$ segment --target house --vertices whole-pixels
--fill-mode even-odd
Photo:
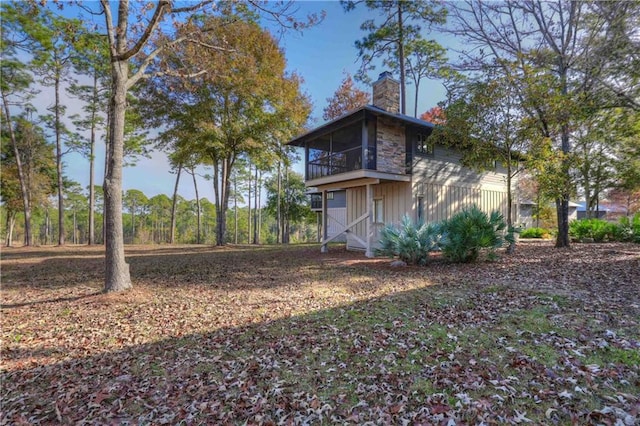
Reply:
[[[431,123],[399,113],[399,82],[385,71],[373,85],[373,104],[361,107],[291,140],[288,144],[304,148],[305,186],[316,188],[321,200],[323,232],[322,251],[326,251],[328,242],[333,240],[328,231],[328,193],[339,190],[345,193],[346,218],[338,231],[347,235],[347,248],[364,250],[367,257],[372,257],[379,241],[380,230],[387,224],[398,224],[404,215],[427,222],[440,221],[473,204],[488,212],[498,210],[507,215],[506,171],[501,164],[494,164],[494,170],[479,172],[461,166],[461,152],[426,140],[435,126]]]
[[[326,237],[338,242],[346,242],[346,235],[342,229],[344,223],[346,223],[346,190],[338,190],[336,191],[328,191],[326,195],[327,197],[327,203],[326,222],[327,224]],[[316,212],[318,219],[318,236],[323,235],[321,226],[324,222],[322,218],[322,193],[312,189],[308,192],[311,198],[311,210]]]
[[[518,213],[519,211],[517,225],[523,228],[538,227],[540,222],[534,217],[537,210],[537,203],[530,200],[522,200],[519,202]],[[568,217],[569,221],[575,220],[579,218],[579,204],[569,201],[568,206]],[[551,203],[548,207],[555,208],[555,203]]]
[[[592,212],[592,217],[601,219],[614,221],[617,220],[621,217],[627,215],[627,209],[621,205],[603,200],[598,203],[595,211]],[[577,208],[577,219],[587,219],[587,214],[586,201],[582,200],[576,204]]]

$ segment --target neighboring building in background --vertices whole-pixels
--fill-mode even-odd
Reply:
[[[372,256],[379,242],[379,232],[385,224],[398,224],[406,214],[413,219],[431,222],[443,220],[464,208],[475,204],[487,212],[497,210],[507,215],[506,169],[500,164],[494,164],[493,171],[477,172],[460,164],[461,152],[426,140],[435,125],[399,113],[399,82],[385,71],[373,85],[373,104],[361,107],[292,140],[288,144],[304,148],[306,186],[314,188],[320,195],[320,200],[316,194],[317,207],[322,211],[322,250],[326,252],[326,244],[336,238],[329,230],[330,220],[328,194],[343,191],[345,195],[345,220],[336,235],[346,234],[347,249],[364,249],[367,256]],[[517,224],[518,206],[514,204],[512,214]]]
[[[597,218],[614,221],[619,219],[619,218],[627,215],[627,211],[626,207],[605,200],[601,200],[597,206],[597,210],[592,212],[592,217]],[[577,219],[586,219],[587,217],[586,201],[578,201],[577,206]]]
[[[538,221],[535,216],[537,208],[537,203],[530,200],[521,200],[519,203],[519,216],[516,225],[522,228],[538,227]],[[569,221],[575,220],[579,218],[578,211],[579,204],[569,201]],[[551,203],[550,206],[555,210],[555,203]]]

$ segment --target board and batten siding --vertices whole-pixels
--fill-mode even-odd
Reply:
[[[380,234],[380,230],[387,224],[399,224],[405,214],[413,215],[413,198],[411,192],[411,184],[408,182],[393,182],[380,184],[373,186],[373,200],[382,199],[384,223],[374,223],[373,230],[373,237],[372,241],[375,249],[379,246]],[[351,223],[366,212],[366,186],[347,189],[347,222]],[[366,223],[363,221],[351,229],[362,240],[366,241]],[[365,249],[358,241],[351,237],[351,233],[349,233],[347,238],[348,248]]]
[[[506,216],[507,210],[506,169],[500,164],[493,170],[481,172],[460,165],[461,154],[451,149],[436,145],[432,156],[417,156],[414,160],[412,182],[416,203],[419,197],[423,197],[423,217],[426,222],[437,222],[448,218],[463,209],[475,204],[484,211],[488,213],[497,210]]]

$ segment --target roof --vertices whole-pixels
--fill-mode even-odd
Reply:
[[[341,125],[363,118],[367,115],[380,116],[385,117],[411,125],[424,128],[433,128],[436,126],[429,122],[402,114],[389,112],[373,105],[366,105],[350,111],[343,115],[319,126],[303,134],[298,136],[287,143],[288,145],[303,146],[305,142],[341,126]]]
[[[613,203],[606,201],[599,201],[598,212],[617,213],[626,213],[627,209],[623,206]],[[577,207],[577,211],[583,212],[587,211],[586,205],[586,201],[580,200],[582,201],[578,201]]]

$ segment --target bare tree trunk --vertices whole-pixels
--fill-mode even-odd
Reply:
[[[402,2],[398,1],[398,29],[399,33],[398,42],[398,56],[400,72],[401,106],[401,113],[406,115],[406,83],[405,68],[404,45],[404,31],[402,17]]]
[[[124,133],[126,104],[127,82],[129,67],[128,60],[117,61],[112,58],[112,89],[109,112],[111,116],[109,138],[109,159],[104,186],[104,199],[106,223],[105,236],[105,292],[116,292],[125,290],[132,287],[129,270],[129,265],[125,262],[122,211],[122,167],[124,151]],[[119,42],[126,46],[126,39],[123,35]],[[124,7],[120,9],[120,14],[125,13]]]
[[[238,245],[238,218],[237,191],[237,174],[236,177],[233,182],[234,186],[234,244]]]
[[[263,210],[261,206],[262,182],[262,171],[260,171],[257,184],[258,188],[260,188],[258,192],[258,220],[257,229],[258,229],[257,233],[258,237],[257,240],[257,244],[260,244],[261,233],[262,221],[262,210]]]
[[[170,237],[169,244],[175,244],[175,237],[176,219],[177,197],[178,188],[180,176],[182,168],[182,165],[179,165],[178,167],[175,184],[174,186],[173,197],[171,215],[171,224]]]
[[[55,85],[55,128],[56,150],[56,159],[58,204],[58,245],[62,247],[65,243],[64,214],[64,193],[63,184],[62,161],[61,129],[60,114],[60,97],[59,93],[60,87],[60,80],[56,76]]]
[[[192,168],[191,173],[193,180],[196,198],[197,216],[197,244],[201,244],[201,207],[200,202],[196,177],[194,168]]]
[[[88,245],[92,245],[95,244],[95,200],[94,177],[95,155],[95,147],[96,129],[95,120],[96,112],[94,107],[91,114],[90,146],[90,155],[89,160],[90,160],[89,183],[89,218],[88,241]],[[97,70],[94,70],[93,99],[95,103],[98,95],[97,92],[97,84],[98,77]]]
[[[276,218],[276,226],[277,230],[276,241],[278,243],[282,243],[282,237],[281,228],[282,224],[281,209],[281,192],[282,188],[281,175],[281,163],[282,162],[278,161],[277,170],[278,175],[277,176],[277,195]]]
[[[108,168],[109,168],[111,145],[111,124],[112,118],[111,109],[111,105],[109,105],[109,110],[107,116],[107,125],[105,143],[105,156],[104,173],[103,180],[106,180]],[[102,237],[102,244],[106,244],[106,229],[107,225],[106,206],[106,202],[104,199],[104,186],[103,189],[103,200]]]
[[[214,166],[214,191],[216,202],[216,245],[221,246],[226,245],[226,210],[227,212],[231,183],[230,174],[234,163],[234,159],[227,158],[220,160],[212,158]]]
[[[248,177],[249,175],[248,183],[249,181],[248,188],[248,201],[247,205],[248,211],[248,224],[247,222],[248,229],[247,240],[247,244],[251,244],[251,237],[252,225],[251,220],[252,216],[251,215],[251,193],[252,189],[251,185],[252,181],[251,172],[251,165],[249,162],[249,172]]]
[[[6,247],[10,247],[12,246],[13,236],[13,232],[15,224],[16,219],[16,214],[15,212],[11,213],[7,212],[6,223]]]
[[[24,212],[25,225],[24,223],[25,232],[24,245],[29,247],[32,243],[31,224],[31,212],[28,188],[24,171],[12,122],[10,110],[8,102],[5,93],[2,94],[3,103],[7,126],[12,144],[17,167]]]
[[[253,244],[258,244],[258,225],[257,221],[258,217],[257,218],[258,206],[258,186],[259,188],[258,181],[258,169],[256,166],[255,170],[254,191],[254,203],[253,226]]]

